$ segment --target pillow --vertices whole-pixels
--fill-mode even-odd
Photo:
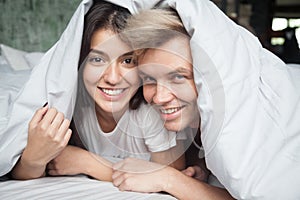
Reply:
[[[28,52],[13,48],[12,47],[1,44],[0,46],[2,54],[6,60],[10,67],[16,71],[23,70],[25,70],[33,68],[39,61],[44,54],[45,53],[40,52],[36,52],[28,53]]]

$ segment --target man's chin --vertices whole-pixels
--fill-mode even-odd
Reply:
[[[165,123],[164,125],[167,130],[175,132],[181,131],[183,129],[180,123],[169,122],[165,122]]]

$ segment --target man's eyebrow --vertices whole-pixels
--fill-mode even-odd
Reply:
[[[177,72],[182,73],[192,73],[194,72],[190,70],[185,68],[186,67],[179,67],[177,68],[168,74],[170,74],[179,73]]]
[[[178,68],[168,73],[169,76],[175,75],[179,73],[185,73],[188,78],[193,78],[193,71],[185,68],[186,67],[178,67]]]
[[[139,75],[148,75],[140,70],[138,72]]]

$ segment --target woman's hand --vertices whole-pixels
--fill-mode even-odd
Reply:
[[[27,161],[33,164],[40,165],[44,165],[44,166],[54,158],[64,149],[68,142],[71,136],[72,131],[69,129],[70,121],[64,117],[63,113],[59,112],[54,108],[47,109],[49,108],[47,106],[37,110],[29,124],[28,137],[28,142],[26,147],[22,156],[26,157]]]
[[[54,108],[49,109],[47,105],[45,107],[38,109],[32,118],[29,124],[27,144],[22,154],[20,159],[14,168],[12,172],[12,176],[16,179],[26,179],[37,178],[45,175],[45,171],[47,163],[57,156],[66,146],[71,136],[72,131],[69,129],[70,121],[64,117],[63,113],[59,112]]]
[[[88,160],[92,158],[89,152],[84,149],[77,147],[69,145],[62,151],[62,152],[47,165],[47,168],[49,175],[55,176],[60,175],[72,175],[83,174],[87,174],[87,170],[86,169],[88,161]]]
[[[62,151],[62,152],[47,165],[48,173],[53,176],[62,175],[72,175],[83,174],[88,175],[96,179],[103,181],[112,181],[112,163],[105,159],[93,153],[81,148],[69,145]]]
[[[168,183],[167,179],[168,175],[168,170],[175,170],[173,168],[155,163],[147,161],[134,158],[126,158],[126,159],[113,165],[113,169],[114,171],[112,176],[113,184],[117,187],[122,191],[150,192],[156,192],[165,191],[165,186],[166,188]]]

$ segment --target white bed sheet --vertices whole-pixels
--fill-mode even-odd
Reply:
[[[17,200],[21,200],[28,199],[32,200],[37,199],[49,200],[56,199],[65,200],[70,199],[75,200],[79,199],[84,200],[94,199],[109,200],[129,200],[172,200],[177,199],[167,194],[154,193],[148,194],[144,193],[130,192],[124,192],[120,191],[109,182],[98,181],[84,176],[65,177],[46,177],[32,180],[22,181],[18,181],[14,180],[4,181],[0,182],[0,199],[11,200],[9,199]]]

